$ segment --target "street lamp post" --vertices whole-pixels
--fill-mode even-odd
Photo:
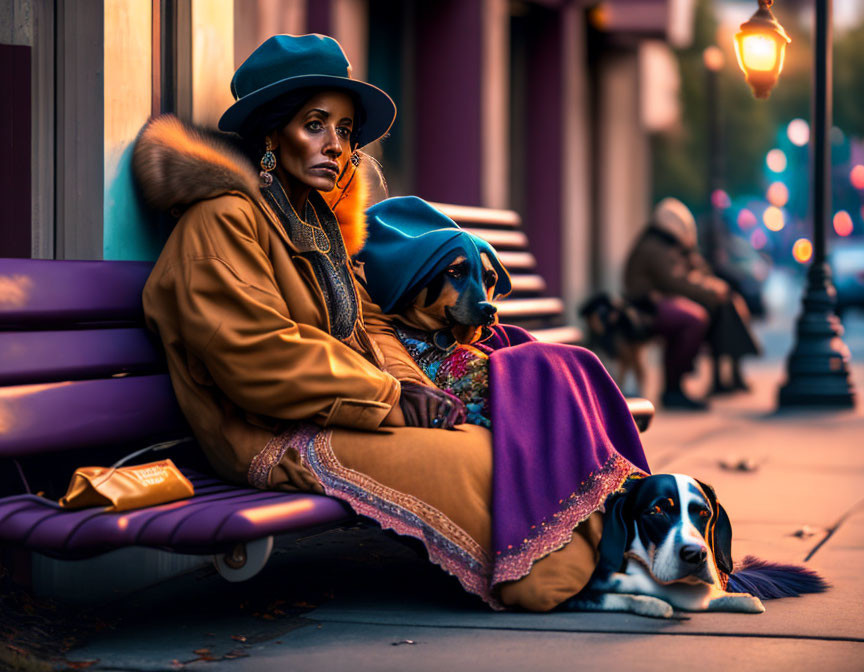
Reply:
[[[812,103],[811,164],[812,188],[811,200],[813,225],[813,256],[802,301],[804,306],[797,322],[795,345],[787,360],[787,381],[779,390],[780,407],[811,406],[834,407],[853,407],[855,402],[855,392],[849,376],[849,349],[842,340],[843,329],[835,312],[836,293],[826,261],[825,231],[831,208],[830,157],[831,150],[829,136],[832,123],[832,0],[814,0],[815,8],[814,45],[814,79]]]

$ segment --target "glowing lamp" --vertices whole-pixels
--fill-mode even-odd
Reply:
[[[749,20],[740,26],[740,31],[736,34],[734,43],[737,60],[756,98],[767,98],[777,81],[783,67],[786,46],[791,40],[770,10],[773,0],[759,0],[759,8]]]

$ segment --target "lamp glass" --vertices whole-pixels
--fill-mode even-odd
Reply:
[[[747,71],[769,71],[774,69],[778,61],[778,45],[776,40],[769,36],[756,34],[747,34],[741,38],[741,58]]]

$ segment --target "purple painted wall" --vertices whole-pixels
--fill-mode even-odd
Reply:
[[[563,116],[561,55],[562,51],[560,22],[556,11],[547,11],[532,18],[527,44],[527,67],[524,126],[521,130],[525,139],[525,210],[522,214],[525,230],[531,242],[531,249],[538,261],[538,271],[543,276],[552,295],[561,295],[561,286],[562,162],[562,146]]]
[[[318,33],[324,35],[332,35],[332,13],[331,0],[307,0],[307,29],[309,33]]]
[[[429,200],[465,205],[482,205],[481,176],[481,71],[483,40],[482,35],[482,0],[442,0],[418,3],[416,15],[416,73],[415,77],[416,143],[416,194]]]
[[[0,249],[0,257],[18,257],[29,258],[31,254],[31,99],[30,91],[31,46],[0,45],[0,148]]]

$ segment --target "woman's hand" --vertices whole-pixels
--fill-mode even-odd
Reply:
[[[451,429],[456,425],[464,422],[467,416],[467,410],[460,399],[440,389],[406,381],[401,383],[401,393],[398,407],[395,405],[382,424],[389,426],[403,426]]]

